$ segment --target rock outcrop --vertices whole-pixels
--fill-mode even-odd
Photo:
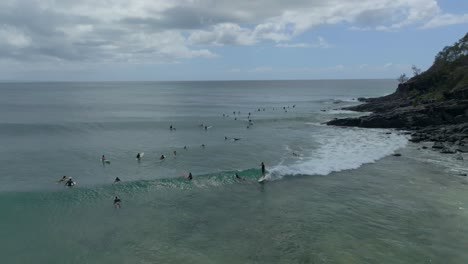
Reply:
[[[413,131],[411,142],[428,141],[444,142],[463,147],[468,145],[468,33],[465,36],[452,46],[447,47],[436,56],[434,64],[425,72],[417,75],[404,83],[401,83],[393,94],[377,98],[359,98],[358,100],[365,103],[355,106],[343,109],[362,112],[373,112],[369,115],[356,118],[337,119],[327,122],[328,125],[374,128],[395,128]]]

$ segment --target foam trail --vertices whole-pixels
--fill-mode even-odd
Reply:
[[[296,162],[295,164],[287,165],[280,164],[269,169],[269,173],[267,179],[274,180],[279,179],[287,175],[326,175],[333,172],[359,168],[361,165],[374,162],[393,153],[407,144],[407,138],[402,135],[384,133],[389,130],[375,129],[347,128],[340,128],[332,127],[318,135],[314,135],[316,141],[321,143],[318,149],[314,150],[310,156]]]

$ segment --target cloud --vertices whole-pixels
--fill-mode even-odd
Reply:
[[[105,62],[128,63],[170,63],[193,58],[218,58],[213,46],[236,45],[248,46],[261,44],[267,42],[283,48],[326,48],[331,46],[320,36],[315,43],[294,43],[296,37],[321,25],[344,24],[355,30],[398,30],[404,27],[415,26],[422,28],[430,28],[463,23],[468,23],[468,14],[457,15],[444,13],[435,0],[291,0],[287,1],[257,0],[199,0],[195,1],[185,0],[168,1],[164,0],[60,0],[2,0],[0,4],[0,60],[13,60],[26,63],[49,61],[53,63],[64,61],[79,63]]]
[[[276,44],[276,47],[287,48],[330,48],[331,46],[323,37],[319,36],[315,42],[311,43],[280,43]]]
[[[211,30],[193,32],[188,39],[191,44],[198,45],[215,45],[219,46],[226,45],[251,45],[256,43],[255,39],[252,35],[252,31],[248,29],[242,28],[238,25],[230,23],[225,23],[214,26]]]
[[[468,14],[459,15],[449,14],[441,14],[430,19],[422,28],[432,28],[450,25],[468,23]]]

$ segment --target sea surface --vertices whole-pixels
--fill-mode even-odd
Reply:
[[[322,123],[335,118],[352,117],[364,114],[338,109],[342,107],[358,104],[357,98],[382,96],[393,92],[398,84],[393,80],[318,80],[314,81],[224,81],[194,82],[0,83],[0,263],[350,263],[468,263],[468,180],[458,174],[467,172],[467,166],[452,155],[443,156],[408,141],[408,135],[394,130],[329,127]],[[71,189],[56,181],[65,175],[78,183]],[[267,166],[267,182],[259,184],[261,161]],[[112,205],[115,195],[123,201],[119,210]],[[135,159],[138,152],[145,152],[142,160]],[[100,162],[103,154],[111,164]],[[123,181],[114,185],[116,176]],[[236,172],[245,180],[235,179]],[[193,181],[185,179],[192,172]]]

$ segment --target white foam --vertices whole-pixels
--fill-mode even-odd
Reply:
[[[300,160],[293,164],[287,165],[280,164],[269,169],[269,174],[267,178],[272,180],[281,178],[287,175],[326,175],[332,172],[355,169],[367,163],[372,163],[384,157],[391,155],[397,150],[406,146],[408,141],[405,135],[389,134],[384,134],[389,130],[377,129],[345,128],[329,127],[320,133],[312,135],[315,141],[320,142],[321,145],[316,149],[311,151],[310,155],[305,155],[304,159]]]
[[[328,110],[324,112],[321,113],[330,114],[361,114],[361,112],[352,111],[348,110],[334,109],[330,110]]]

